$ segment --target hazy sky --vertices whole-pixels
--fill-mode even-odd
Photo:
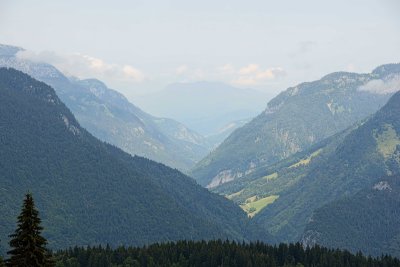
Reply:
[[[36,1],[0,0],[0,43],[20,46],[30,50],[20,56],[53,63],[64,71],[82,78],[95,77],[106,81],[110,86],[123,92],[133,99],[138,95],[161,89],[169,83],[183,81],[222,81],[239,87],[256,89],[275,93],[299,82],[316,79],[330,72],[342,70],[361,72],[368,72],[380,64],[395,62],[400,62],[400,1],[392,0],[276,1],[258,1],[212,0],[192,1],[184,0],[106,1],[70,0],[66,1],[44,0]]]

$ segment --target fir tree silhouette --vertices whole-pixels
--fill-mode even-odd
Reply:
[[[55,266],[50,253],[46,248],[47,240],[41,236],[42,229],[38,211],[35,207],[32,195],[30,193],[26,194],[21,213],[18,217],[17,229],[15,230],[14,234],[10,235],[11,241],[9,242],[11,249],[7,254],[11,255],[9,259],[6,262],[6,266],[13,267],[19,266],[34,267],[40,267]]]

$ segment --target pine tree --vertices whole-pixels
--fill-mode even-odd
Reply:
[[[9,259],[6,261],[6,265],[10,267],[22,266],[31,267],[42,267],[55,266],[49,251],[44,247],[47,243],[46,239],[40,235],[43,229],[40,225],[41,223],[38,212],[35,207],[32,195],[28,193],[25,198],[20,215],[18,217],[18,222],[16,231],[9,237],[13,239],[9,242],[11,249],[7,254],[11,255]]]
[[[4,267],[5,265],[3,258],[2,256],[0,256],[0,267]],[[1,249],[0,250],[1,251]],[[1,247],[0,247],[1,248]]]

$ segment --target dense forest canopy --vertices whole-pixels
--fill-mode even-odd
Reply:
[[[249,243],[240,243],[228,241],[214,240],[216,241],[183,241],[151,245],[146,247],[121,247],[114,249],[107,247],[70,248],[56,253],[57,267],[68,267],[85,266],[89,267],[112,266],[116,267],[135,266],[173,266],[177,267],[192,266],[202,266],[206,267],[219,266],[244,267],[267,266],[271,267],[280,266],[294,266],[298,267],[303,266],[345,267],[364,266],[369,267],[400,266],[400,260],[387,256],[382,256],[378,258],[367,257],[360,253],[354,254],[344,250],[336,250],[318,246],[310,248],[304,248],[300,243],[271,246],[261,242]]]

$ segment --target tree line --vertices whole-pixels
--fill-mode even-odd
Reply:
[[[273,267],[277,266],[288,267],[312,267],[316,266],[331,267],[378,267],[400,266],[400,260],[387,255],[376,258],[368,257],[361,253],[353,254],[347,251],[322,247],[317,245],[311,248],[304,248],[300,243],[290,244],[268,245],[262,242],[246,243],[231,241],[214,240],[212,241],[183,241],[155,244],[144,247],[121,247],[113,249],[108,246],[84,247],[76,247],[54,253],[57,260],[57,267],[72,267],[83,266],[94,267],[101,266],[123,267],[140,266],[151,267],[160,266],[164,267],[214,266],[251,267],[266,266]]]
[[[0,267],[81,267],[135,267],[139,266],[150,267],[159,266],[163,267],[210,266],[254,267],[258,266],[307,267],[325,266],[330,267],[381,267],[400,266],[400,261],[396,258],[386,255],[375,258],[366,256],[361,253],[353,254],[345,250],[333,249],[317,246],[304,248],[300,243],[290,244],[269,245],[261,242],[242,243],[228,240],[194,241],[185,241],[158,243],[142,247],[124,247],[112,248],[108,246],[98,246],[76,247],[58,251],[53,253],[46,248],[47,241],[42,235],[43,228],[31,194],[26,194],[21,211],[17,221],[17,227],[14,233],[10,235],[10,250],[6,253],[10,256],[4,261],[0,257]]]

